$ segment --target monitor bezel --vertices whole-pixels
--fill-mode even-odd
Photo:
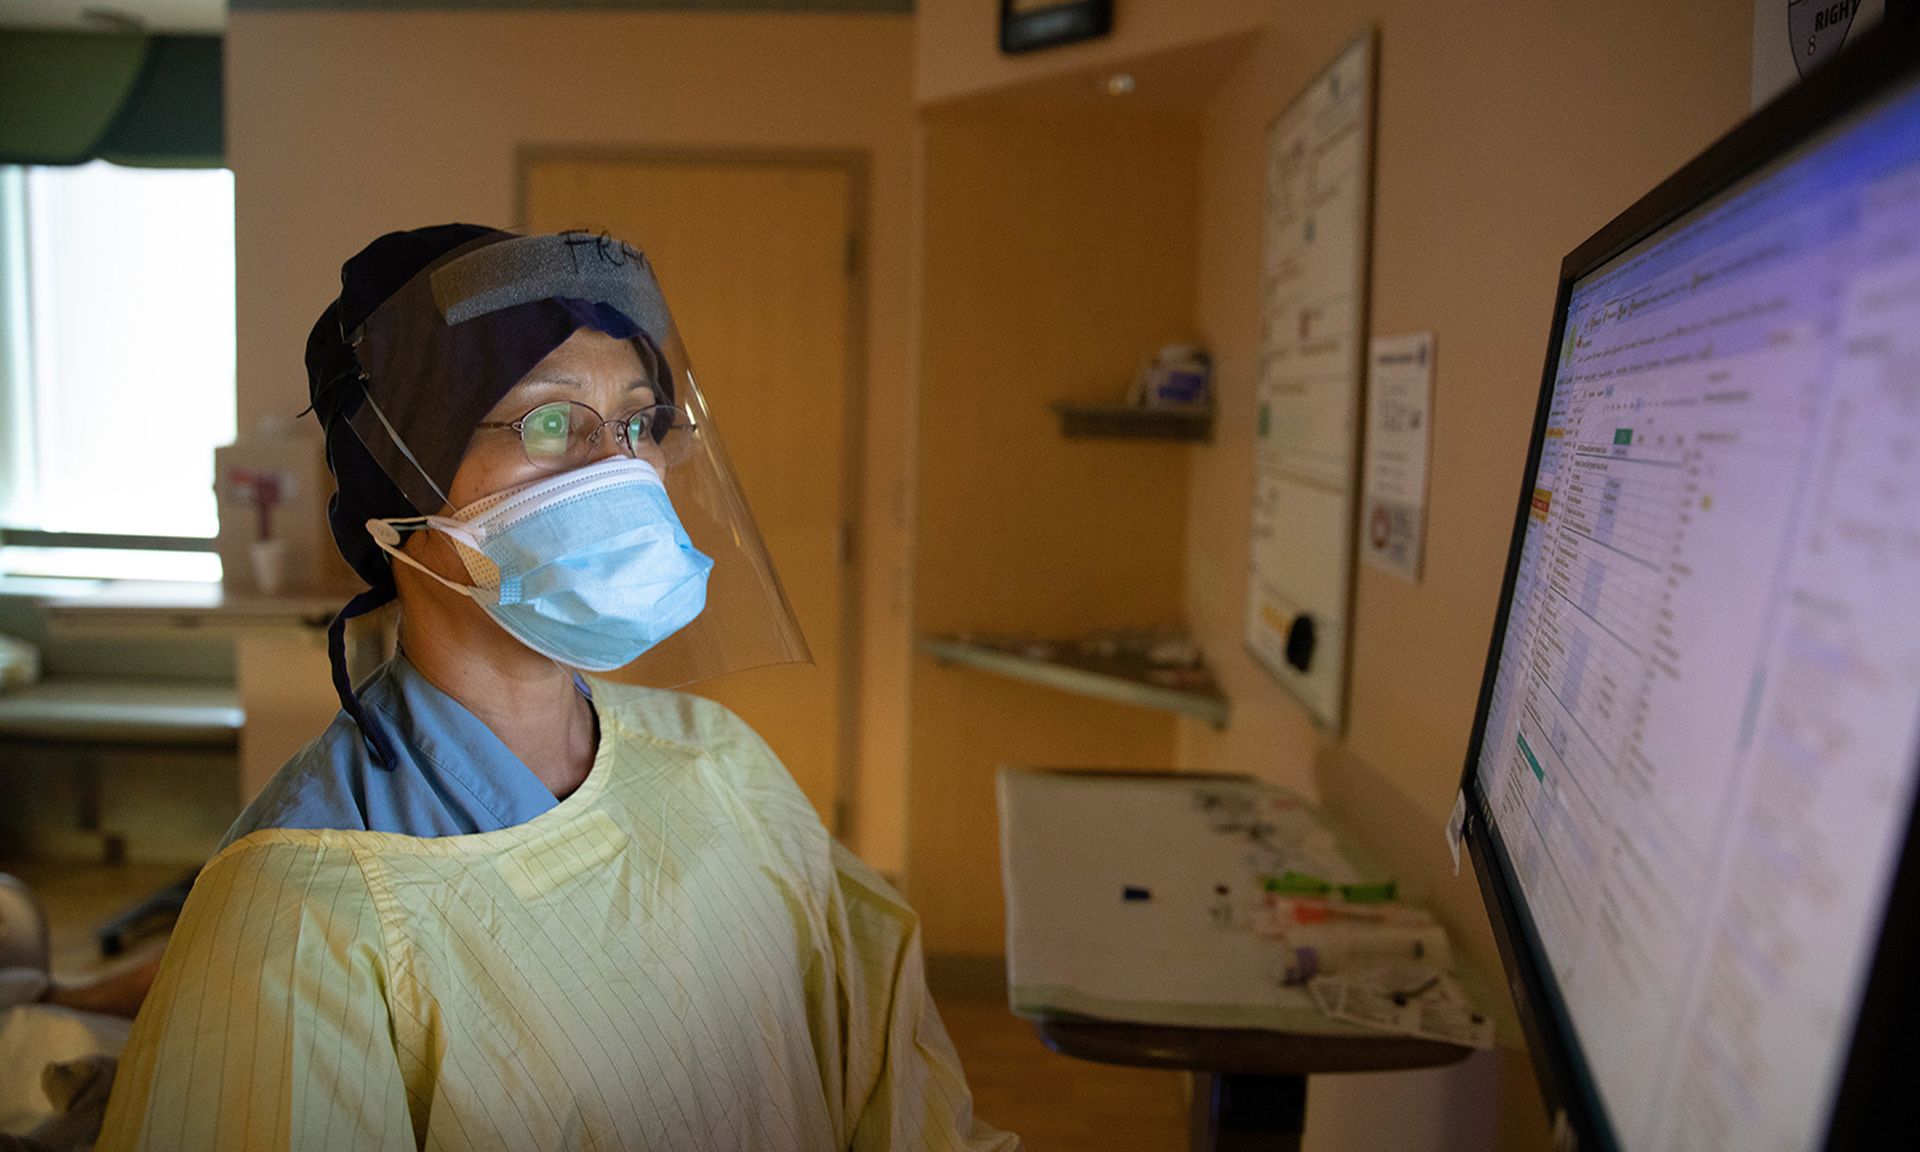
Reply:
[[[1537,930],[1523,903],[1477,773],[1553,392],[1572,285],[1717,194],[1875,97],[1920,73],[1920,40],[1910,22],[1890,21],[1864,35],[1820,71],[1749,117],[1571,252],[1562,263],[1538,402],[1461,787],[1467,809],[1462,835],[1480,886],[1559,1148],[1618,1149],[1619,1145],[1557,987],[1550,978]],[[1893,1119],[1920,1111],[1920,1095],[1894,1078],[1920,1054],[1920,994],[1909,974],[1920,969],[1920,821],[1910,816],[1840,1086],[1834,1097],[1827,1136],[1828,1148],[1864,1146]]]

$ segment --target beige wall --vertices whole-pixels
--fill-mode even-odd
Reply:
[[[302,350],[310,324],[337,289],[340,262],[382,231],[456,219],[493,224],[515,223],[516,149],[524,145],[620,146],[657,149],[858,150],[870,162],[868,369],[862,642],[865,677],[856,847],[879,868],[898,871],[904,861],[907,493],[910,393],[910,256],[914,147],[910,85],[912,24],[909,17],[458,12],[435,13],[234,13],[227,37],[229,155],[236,174],[239,305],[239,426],[250,429],[264,415],[292,415],[306,405]]]
[[[1178,623],[1189,446],[1160,443],[1063,439],[1049,401],[1113,402],[1122,396],[1141,355],[1190,331],[1197,131],[1192,118],[987,109],[950,110],[927,119],[915,603],[916,629],[940,634],[972,630],[1063,637],[1107,627]],[[1170,715],[1128,709],[921,659],[914,670],[907,882],[933,952],[998,953],[1004,937],[993,777],[999,764],[1164,767],[1174,754],[1174,724]]]
[[[1312,792],[1379,847],[1414,895],[1434,901],[1481,972],[1500,971],[1472,878],[1451,876],[1442,837],[1473,715],[1541,370],[1559,261],[1564,254],[1747,112],[1752,4],[1739,0],[1684,5],[1436,4],[1423,0],[1365,2],[1117,0],[1115,35],[1105,41],[1009,60],[993,51],[993,6],[960,0],[920,0],[916,90],[924,104],[1058,88],[1076,74],[1095,75],[1250,26],[1262,29],[1203,101],[1199,166],[1195,327],[1216,356],[1220,414],[1214,446],[1194,452],[1187,490],[1185,611],[1233,702],[1234,722],[1225,733],[1180,720],[1175,762],[1191,769],[1250,771]],[[1294,92],[1369,22],[1380,28],[1380,86],[1371,312],[1374,333],[1434,330],[1438,345],[1426,571],[1417,586],[1362,567],[1357,578],[1347,733],[1337,739],[1322,732],[1241,646],[1252,455],[1264,129]],[[1316,1084],[1308,1146],[1479,1147],[1491,1138],[1478,1124],[1492,1124],[1502,1147],[1540,1147],[1545,1134],[1526,1059],[1513,1050],[1452,1073],[1377,1078],[1359,1093],[1340,1081]],[[1388,1133],[1378,1119],[1408,1110],[1436,1121]],[[1491,1092],[1500,1100],[1490,1120],[1462,1118]],[[1436,1093],[1431,1076],[1454,1077]]]

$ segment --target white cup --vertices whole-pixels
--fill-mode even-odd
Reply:
[[[271,594],[279,592],[284,586],[286,571],[287,541],[281,537],[254,541],[250,547],[250,555],[256,588],[262,593]]]

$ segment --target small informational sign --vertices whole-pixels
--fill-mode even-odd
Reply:
[[[1753,34],[1752,105],[1756,109],[1831,59],[1839,50],[1883,19],[1884,0],[1756,0]]]
[[[1379,337],[1370,341],[1369,376],[1361,526],[1361,554],[1366,563],[1414,582],[1419,580],[1423,552],[1434,352],[1432,332]]]

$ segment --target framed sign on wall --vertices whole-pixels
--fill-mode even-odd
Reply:
[[[1014,54],[1107,35],[1112,28],[1112,0],[1000,0],[999,34],[1001,52]]]

